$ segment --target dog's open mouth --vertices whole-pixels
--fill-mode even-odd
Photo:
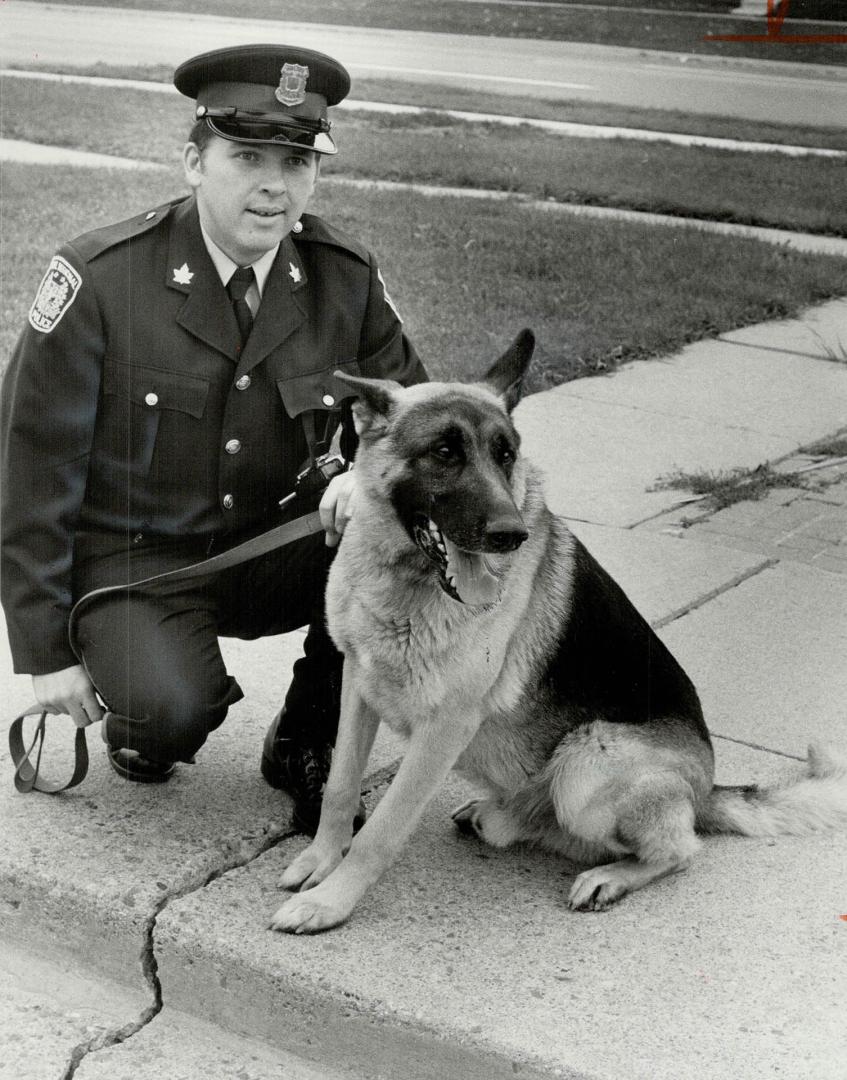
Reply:
[[[511,561],[511,553],[501,554],[464,551],[451,542],[431,519],[421,514],[417,514],[413,526],[414,539],[419,548],[439,569],[439,582],[443,590],[453,599],[472,607],[495,604],[500,599],[503,577]]]

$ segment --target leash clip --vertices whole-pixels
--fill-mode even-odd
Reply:
[[[299,497],[310,497],[324,490],[335,476],[339,475],[347,470],[347,464],[341,456],[336,453],[329,452],[319,456],[298,474],[295,483],[295,494]]]

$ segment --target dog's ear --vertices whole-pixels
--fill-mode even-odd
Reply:
[[[488,372],[484,381],[502,399],[507,410],[510,414],[521,398],[523,379],[533,354],[535,339],[531,330],[523,329],[507,351],[497,360]]]
[[[358,396],[352,407],[354,422],[357,435],[362,436],[378,437],[384,434],[388,426],[390,414],[395,404],[394,394],[402,389],[400,384],[391,380],[361,378],[336,370],[333,374],[340,381],[351,387],[357,392]]]

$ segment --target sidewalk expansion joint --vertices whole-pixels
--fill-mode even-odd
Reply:
[[[155,932],[159,916],[171,902],[200,891],[229,872],[246,866],[287,839],[296,834],[296,830],[291,829],[269,837],[246,858],[234,859],[197,879],[185,882],[182,888],[167,893],[155,907],[145,924],[143,942],[140,958],[143,975],[152,993],[153,1001],[138,1018],[109,1031],[102,1032],[81,1043],[72,1050],[70,1060],[58,1080],[72,1080],[83,1060],[90,1054],[121,1044],[134,1036],[150,1023],[162,1010],[164,1001],[162,984],[158,976],[158,964],[155,952]]]
[[[794,357],[801,357],[824,362],[844,365],[847,361],[847,355],[841,356],[833,350],[829,352],[808,352],[795,348],[789,348],[737,340],[722,334],[715,339],[722,343],[747,350],[766,351]],[[799,319],[787,320],[802,325]],[[729,334],[737,332],[729,330]]]
[[[710,730],[710,734],[713,739],[719,739],[750,748],[759,751],[783,757],[803,763],[807,762],[807,758],[801,755],[793,754],[746,740],[724,735]]]
[[[756,565],[736,575],[724,583],[711,590],[675,611],[652,622],[653,629],[660,629],[698,609],[715,599],[765,571],[779,565],[780,559],[776,558],[769,558]]]

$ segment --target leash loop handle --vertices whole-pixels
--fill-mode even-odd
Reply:
[[[87,772],[89,761],[87,744],[84,727],[76,727],[74,769],[70,779],[64,783],[49,780],[39,774],[46,727],[47,710],[38,705],[33,705],[14,720],[9,730],[9,747],[15,769],[14,784],[19,793],[28,793],[34,790],[49,794],[55,794],[75,787],[83,780]],[[23,723],[26,717],[40,714],[34,735],[29,747],[25,747],[23,735]],[[36,757],[33,765],[32,755],[37,746]]]

